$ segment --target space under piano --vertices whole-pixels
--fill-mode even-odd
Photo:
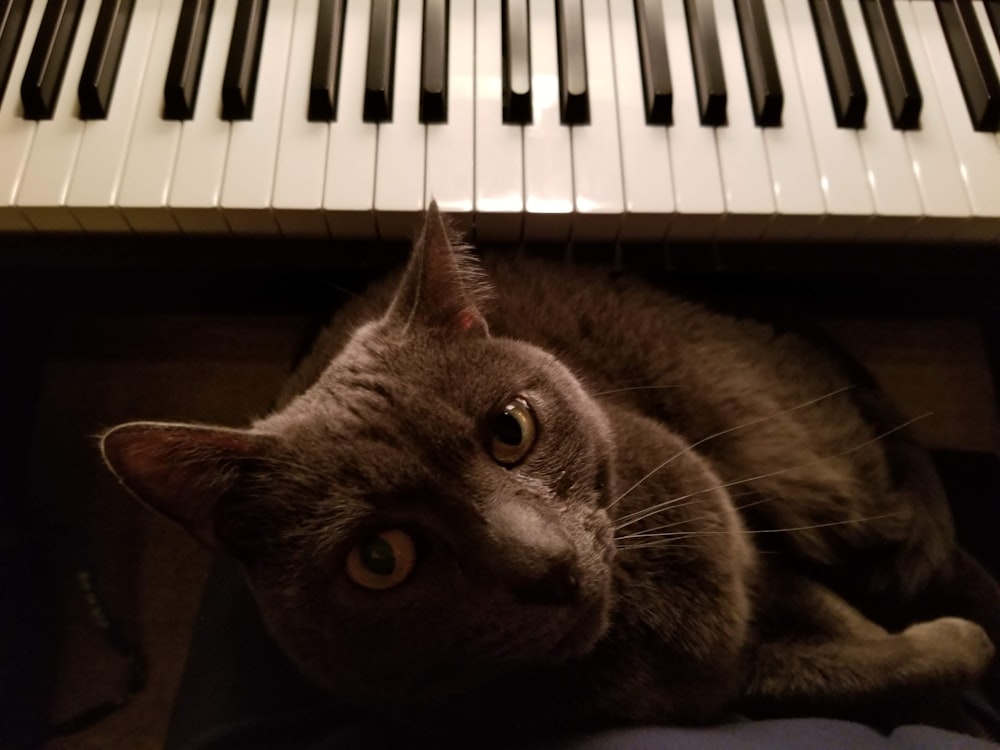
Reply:
[[[476,242],[645,269],[788,263],[820,268],[845,265],[996,269],[1000,223],[1000,0],[271,0],[0,0],[0,263],[248,264],[371,266],[395,257],[432,199]]]

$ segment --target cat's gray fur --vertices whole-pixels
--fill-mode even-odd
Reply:
[[[405,274],[375,287],[340,311],[271,413],[244,430],[158,423],[128,423],[105,434],[102,450],[111,468],[137,496],[185,525],[201,541],[242,561],[269,630],[300,669],[346,701],[428,730],[465,722],[514,733],[645,722],[707,722],[738,709],[756,715],[825,715],[860,719],[884,726],[923,720],[969,728],[955,712],[959,694],[988,672],[1000,622],[942,617],[913,624],[907,618],[941,590],[974,582],[996,611],[997,585],[956,546],[946,500],[926,455],[907,437],[893,411],[847,367],[800,338],[719,314],[630,280],[526,261],[487,260],[485,276],[432,208]],[[389,591],[366,591],[347,578],[344,559],[363,534],[389,527],[411,529],[421,544],[413,577]],[[539,423],[537,442],[521,463],[506,468],[488,455],[489,419],[498,406],[517,394],[529,400]],[[646,518],[641,512],[672,499]]]

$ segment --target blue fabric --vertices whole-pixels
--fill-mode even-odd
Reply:
[[[995,750],[999,745],[927,726],[902,726],[887,737],[864,725],[849,722],[823,719],[792,719],[745,722],[709,728],[676,728],[648,727],[611,731],[532,746],[531,750],[641,750],[700,750],[726,748],[737,750],[764,750],[801,749],[832,750],[842,748],[854,750]]]
[[[903,726],[887,737],[862,724],[836,720],[807,718],[782,720],[748,721],[707,728],[642,727],[608,731],[537,743],[502,746],[502,750],[812,750],[995,750],[1000,745],[928,726]],[[332,732],[321,740],[308,746],[308,750],[371,750],[394,747],[424,747],[420,743],[397,737],[386,737],[369,727],[347,726]],[[435,750],[440,750],[445,746],[434,744]]]

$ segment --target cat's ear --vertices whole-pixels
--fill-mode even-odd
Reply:
[[[489,290],[480,268],[465,246],[456,241],[438,210],[436,203],[432,201],[426,214],[424,224],[414,245],[409,263],[387,314],[388,321],[405,329],[414,324],[443,328],[456,333],[486,336],[489,330],[481,309],[489,294]]]
[[[194,537],[211,549],[229,551],[227,541],[219,537],[216,522],[219,502],[235,492],[248,467],[256,463],[271,450],[272,437],[239,430],[171,423],[136,422],[120,425],[103,434],[101,448],[105,461],[124,486],[143,502],[184,526]]]

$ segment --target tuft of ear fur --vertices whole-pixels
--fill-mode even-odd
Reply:
[[[183,526],[198,540],[211,549],[222,550],[226,543],[216,533],[215,514],[218,503],[233,491],[245,465],[256,461],[268,453],[272,440],[269,436],[231,429],[171,423],[133,422],[115,427],[101,437],[101,449],[105,462],[123,485],[140,500]]]
[[[432,201],[426,214],[424,223],[414,244],[410,260],[386,317],[390,323],[401,326],[404,331],[414,324],[443,328],[451,332],[484,336],[488,335],[488,327],[482,311],[491,293],[482,270],[467,246],[456,240],[445,218],[439,213],[436,203]]]

